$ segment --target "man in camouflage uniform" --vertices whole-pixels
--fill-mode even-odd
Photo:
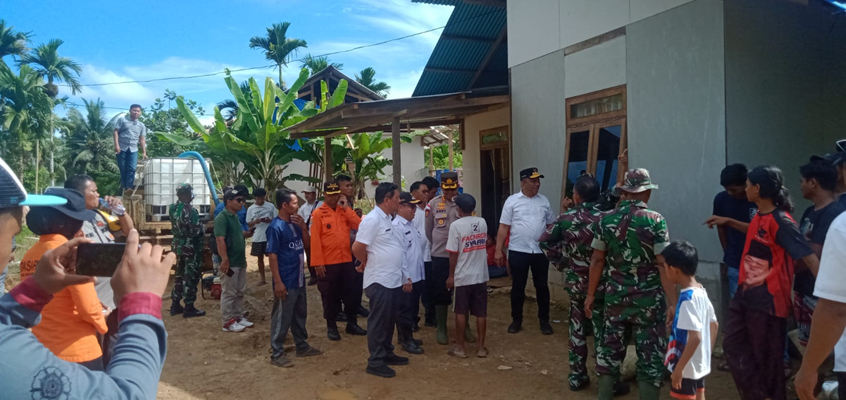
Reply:
[[[597,291],[601,280],[605,285],[604,296],[604,323],[601,336],[596,338],[600,345],[597,358],[597,372],[599,376],[599,400],[609,400],[613,398],[613,385],[620,375],[621,366],[626,354],[625,332],[629,328],[634,337],[638,359],[637,374],[641,399],[658,399],[664,369],[663,358],[667,345],[665,324],[675,310],[676,293],[660,268],[663,262],[660,252],[670,243],[665,220],[660,214],[647,208],[652,189],[658,189],[651,182],[648,171],[644,169],[632,169],[627,172],[621,190],[621,202],[618,208],[602,218],[594,227],[595,235],[592,245],[594,251],[591,261],[588,295],[585,300],[585,312],[590,314],[595,306]],[[670,299],[666,305],[665,298]]]
[[[596,179],[589,175],[583,175],[575,182],[573,194],[574,207],[561,214],[554,223],[539,239],[539,243],[550,261],[566,273],[565,285],[570,299],[569,328],[569,360],[570,372],[568,379],[571,391],[579,391],[588,386],[590,382],[586,364],[589,349],[585,338],[592,327],[596,339],[601,337],[603,321],[603,299],[604,285],[600,284],[594,302],[593,312],[591,316],[586,315],[584,305],[588,290],[588,281],[591,258],[593,251],[591,244],[594,238],[596,224],[606,213],[598,209],[601,188]],[[628,392],[628,386],[621,383],[615,387],[615,395],[620,395]],[[594,347],[598,352],[599,340],[595,340]]]
[[[182,314],[184,318],[204,316],[205,312],[194,307],[198,284],[202,271],[202,261],[204,228],[199,219],[199,213],[191,204],[193,197],[191,184],[183,183],[176,188],[178,202],[169,206],[169,214],[172,225],[172,233],[173,237],[172,248],[177,253],[177,266],[174,286],[171,294],[172,300],[171,315]],[[185,305],[184,310],[180,303],[184,296]]]

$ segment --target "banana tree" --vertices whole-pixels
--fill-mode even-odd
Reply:
[[[262,185],[270,192],[284,185],[287,180],[299,180],[312,181],[307,177],[296,174],[283,176],[286,164],[295,159],[303,159],[295,145],[296,140],[290,138],[288,128],[321,112],[312,101],[308,103],[301,110],[294,105],[299,90],[309,76],[309,70],[303,69],[298,78],[290,87],[287,93],[281,90],[270,77],[265,79],[263,93],[254,77],[248,80],[251,96],[247,97],[237,83],[228,72],[225,80],[238,106],[237,116],[229,127],[217,106],[214,110],[214,124],[208,131],[187,107],[181,98],[177,98],[177,104],[192,129],[201,136],[204,143],[215,157],[238,164],[248,171],[255,185]],[[335,92],[326,96],[322,109],[329,109],[342,103],[345,96],[348,83],[342,79]],[[159,137],[179,144],[190,143],[190,139],[165,133],[158,133]]]

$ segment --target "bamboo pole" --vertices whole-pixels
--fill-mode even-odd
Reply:
[[[400,146],[401,140],[400,129],[401,131],[401,125],[399,117],[394,117],[392,123],[392,155],[393,177],[393,183],[400,187],[402,178],[401,171],[401,150]]]
[[[448,146],[449,162],[449,171],[452,172],[454,171],[454,148],[453,143],[454,145],[453,139],[454,135],[453,134],[453,129],[449,129],[448,132],[448,136],[449,142]]]

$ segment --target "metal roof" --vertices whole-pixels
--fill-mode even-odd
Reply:
[[[455,6],[453,12],[430,58],[412,96],[420,96],[458,92],[496,86],[507,86],[508,82],[507,51],[506,12],[504,0],[413,0],[414,2]]]
[[[356,91],[369,100],[382,100],[384,98],[345,74],[331,65],[315,73],[309,77],[303,85],[303,88],[308,88],[322,80],[330,83],[334,77],[335,80],[345,79],[348,83],[348,86],[351,90]],[[335,89],[330,85],[330,91]],[[302,92],[305,89],[301,89]]]

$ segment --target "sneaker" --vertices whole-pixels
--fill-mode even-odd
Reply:
[[[309,347],[308,349],[302,351],[298,350],[297,349],[296,356],[299,357],[308,357],[315,356],[323,354],[323,351],[319,349],[313,347]]]
[[[548,321],[541,321],[540,324],[540,329],[542,334],[545,335],[552,335],[553,333],[553,329],[549,323]]]
[[[569,383],[570,389],[572,392],[580,391],[586,388],[590,385],[590,379],[586,379],[582,381],[575,384],[572,382]]]
[[[186,318],[201,317],[206,315],[206,312],[202,310],[196,309],[193,305],[188,305],[184,307],[183,317]]]
[[[379,367],[375,367],[367,366],[366,373],[385,378],[391,378],[396,376],[396,372],[392,369],[386,365],[383,365]]]
[[[246,328],[252,328],[254,325],[255,324],[249,321],[244,317],[241,317],[238,321],[238,323]]]
[[[393,353],[391,353],[386,356],[384,360],[385,364],[394,366],[399,365],[408,365],[409,361],[409,359],[405,357],[399,356]]]
[[[522,326],[522,321],[516,321],[516,320],[512,322],[508,328],[508,333],[515,334],[519,332],[521,330]]]
[[[231,318],[227,323],[223,325],[223,329],[221,329],[225,332],[240,332],[245,331],[246,327],[240,324],[235,318]]]
[[[290,368],[294,366],[294,363],[284,355],[282,355],[275,359],[271,359],[271,363],[272,365],[284,368]]]
[[[367,335],[367,331],[359,326],[360,325],[348,323],[345,330],[346,333],[351,335],[360,336],[365,336]]]

